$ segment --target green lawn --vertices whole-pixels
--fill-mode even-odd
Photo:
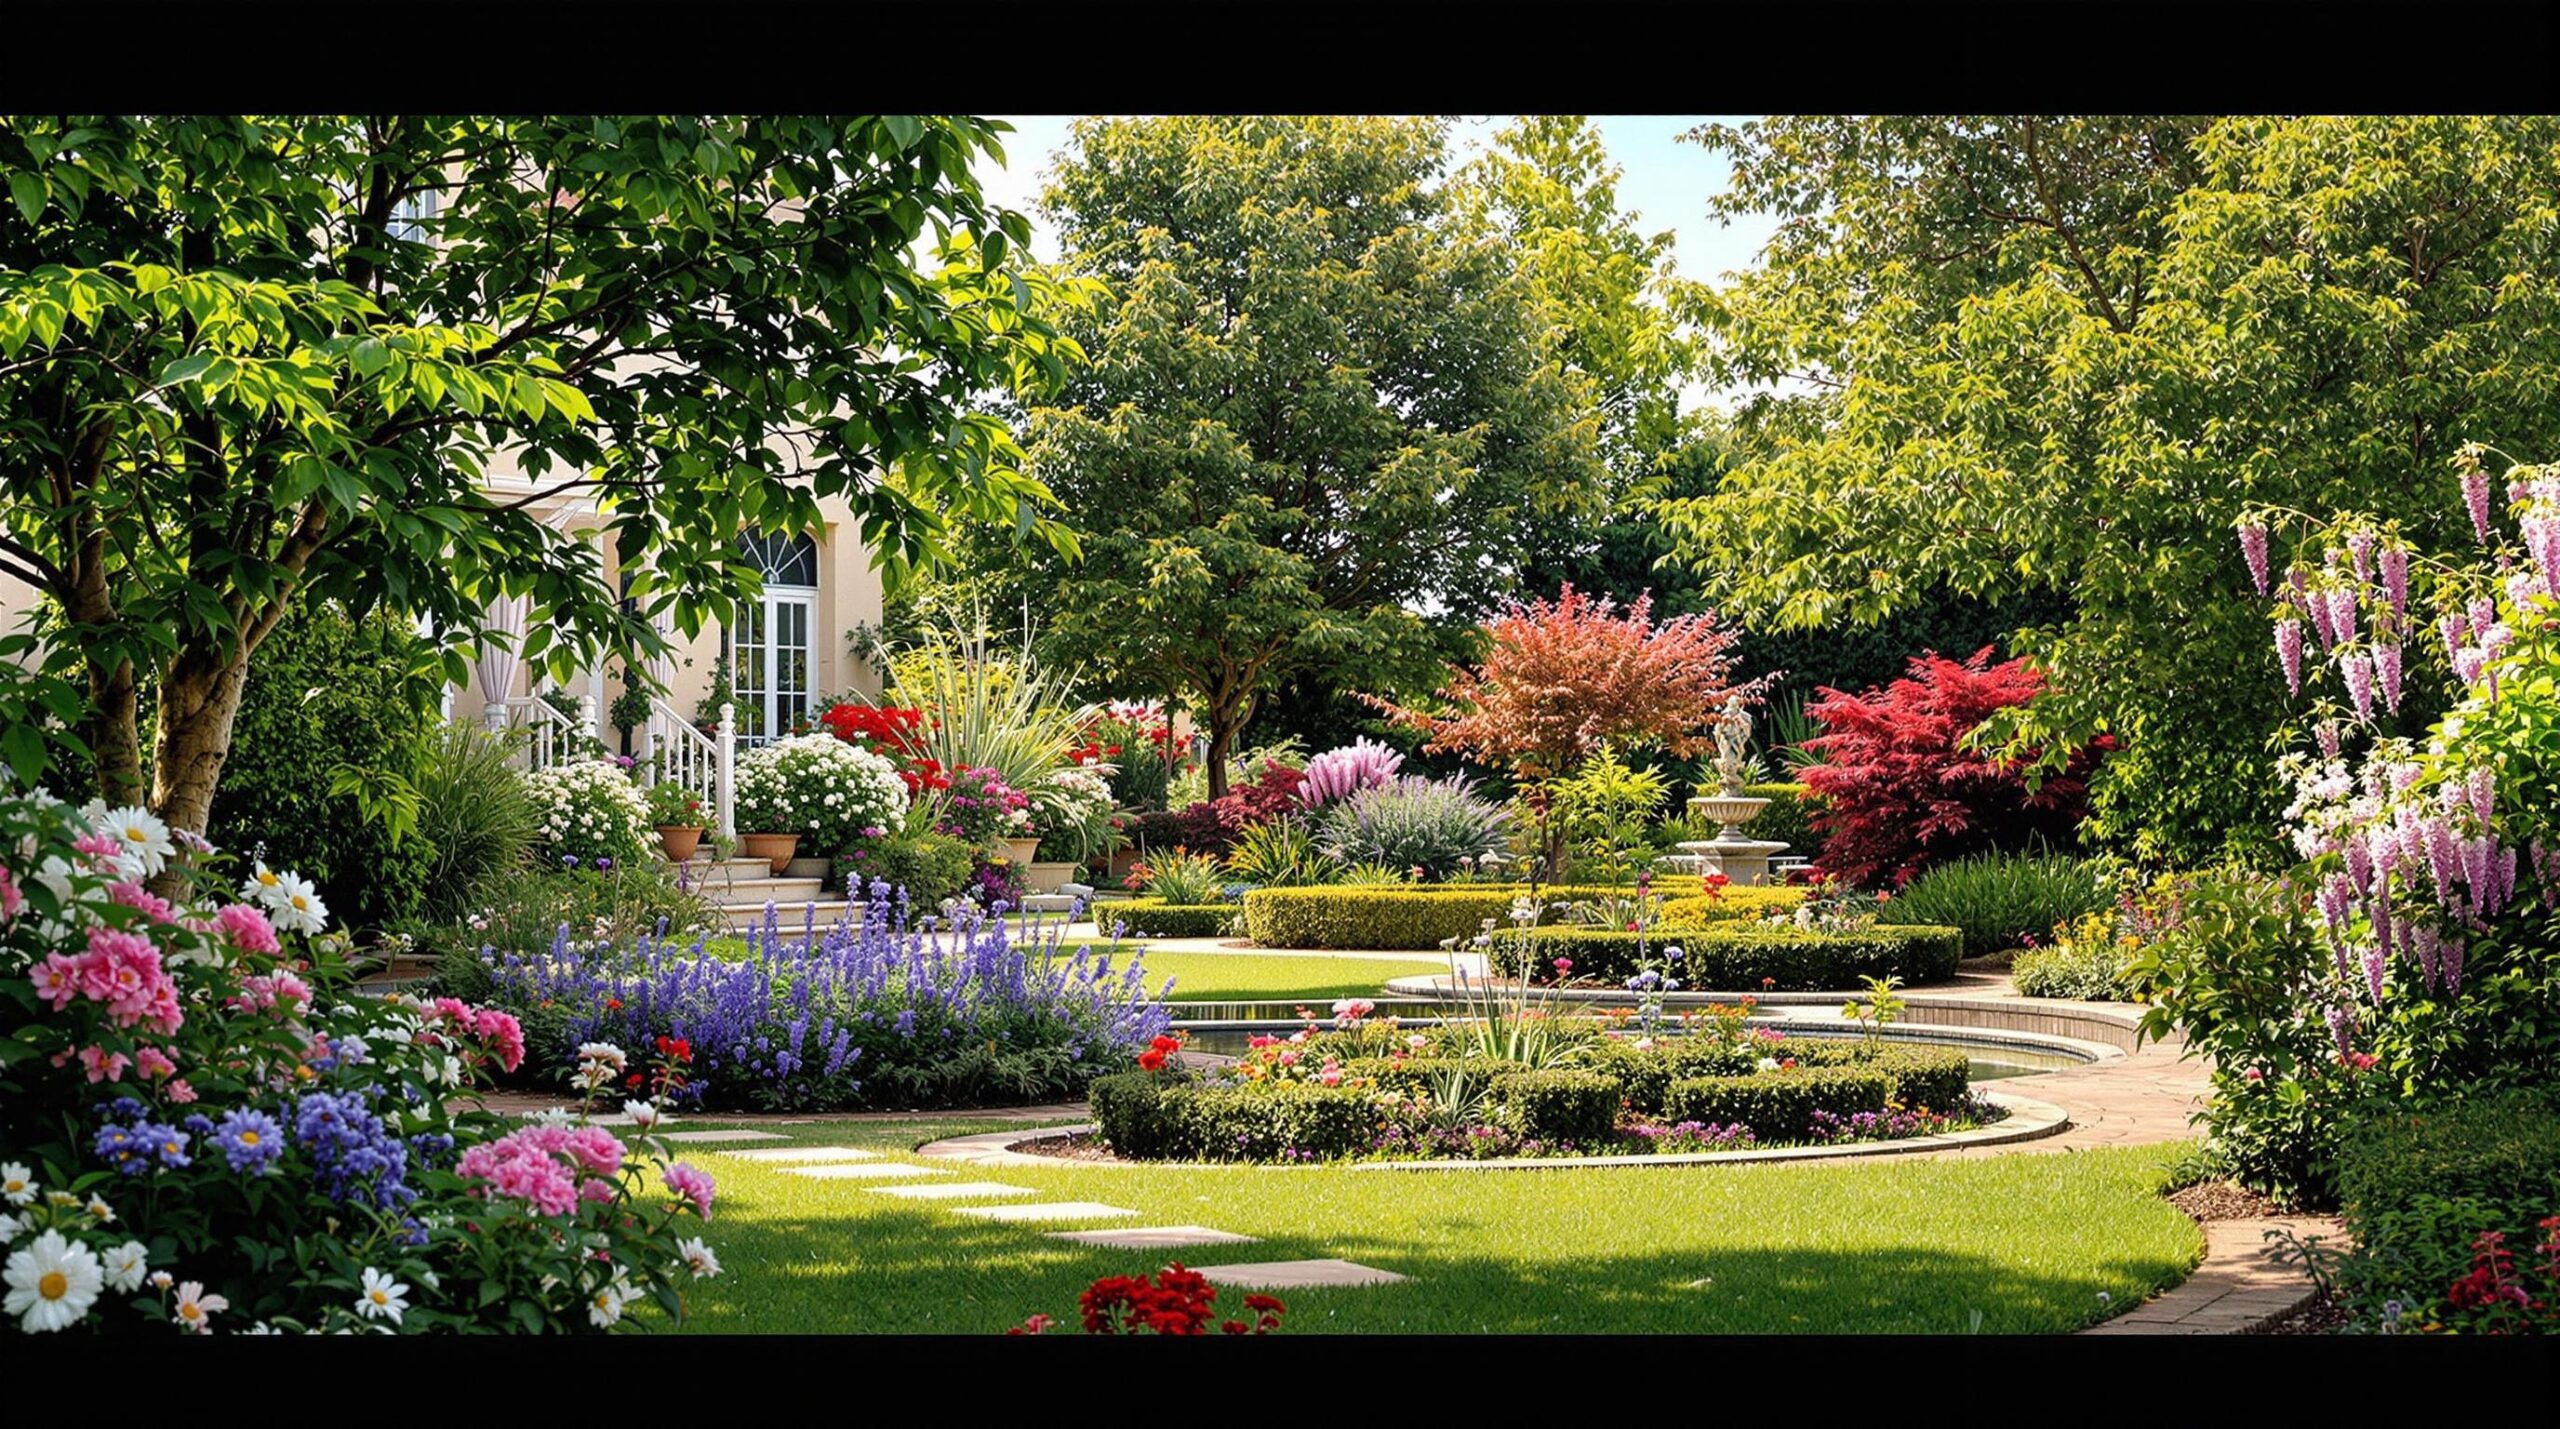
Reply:
[[[955,1175],[1033,1187],[1049,1198],[1098,1200],[1138,1210],[1130,1225],[1201,1224],[1261,1237],[1260,1242],[1167,1253],[1106,1251],[1045,1238],[1039,1225],[978,1223],[929,1204],[866,1193],[864,1181],[818,1181],[719,1155],[696,1155],[721,1181],[716,1218],[707,1231],[727,1273],[692,1292],[689,1331],[995,1333],[1035,1311],[1073,1320],[1077,1293],[1095,1276],[1152,1270],[1171,1257],[1194,1264],[1339,1256],[1414,1277],[1390,1286],[1288,1292],[1285,1332],[1969,1332],[2022,1333],[2071,1331],[2131,1303],[2184,1277],[2202,1252],[2197,1227],[2154,1193],[2175,1146],[1946,1161],[1483,1173],[955,1167]],[[806,1142],[897,1150],[992,1123],[869,1123],[779,1128]]]
[[[1146,985],[1151,991],[1162,986],[1167,975],[1175,978],[1171,1000],[1318,999],[1380,995],[1387,980],[1397,977],[1448,972],[1446,960],[1341,958],[1147,951],[1143,958]]]

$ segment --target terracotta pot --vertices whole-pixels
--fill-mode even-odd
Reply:
[[[704,830],[697,826],[658,826],[656,830],[667,858],[679,863],[690,859],[696,851]]]
[[[1004,854],[1014,864],[1028,866],[1034,860],[1039,843],[1037,838],[1025,839],[1006,839],[1002,841]]]
[[[795,833],[782,834],[768,833],[745,833],[740,835],[740,853],[742,857],[763,859],[769,862],[772,876],[781,877],[795,853],[799,835]]]
[[[1036,894],[1050,894],[1058,892],[1072,877],[1078,865],[1071,862],[1045,862],[1035,861],[1028,864],[1026,872],[1028,892]]]

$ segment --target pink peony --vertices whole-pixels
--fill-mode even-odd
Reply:
[[[165,1089],[165,1094],[170,1101],[176,1104],[191,1104],[198,1100],[198,1095],[188,1082],[182,1078],[171,1081]]]
[[[138,1072],[148,1078],[157,1079],[169,1077],[176,1071],[176,1064],[161,1048],[145,1045],[137,1049],[134,1059]]]
[[[483,1008],[473,1011],[472,1029],[497,1059],[502,1071],[513,1072],[521,1065],[525,1052],[524,1036],[519,1021],[514,1015],[494,1009]]]
[[[141,911],[154,922],[171,923],[175,921],[174,910],[168,902],[150,893],[139,884],[131,881],[118,881],[110,886],[109,893],[113,901]]]
[[[698,1215],[707,1220],[710,1214],[716,1188],[713,1178],[707,1173],[685,1162],[675,1162],[665,1166],[661,1174],[668,1190],[692,1205]]]
[[[262,911],[248,904],[229,904],[217,911],[215,922],[219,930],[241,951],[254,954],[271,955],[280,951],[280,942],[269,920]]]

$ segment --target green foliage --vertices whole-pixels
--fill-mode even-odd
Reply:
[[[1043,647],[1088,669],[1113,692],[1182,698],[1211,741],[1210,795],[1224,791],[1232,742],[1260,703],[1303,676],[1334,689],[1428,689],[1492,596],[1484,571],[1515,569],[1549,523],[1595,510],[1605,495],[1587,377],[1558,363],[1552,312],[1499,233],[1459,218],[1443,185],[1445,124],[1437,120],[1355,117],[1194,116],[1080,121],[1044,199],[1071,272],[1107,283],[1111,296],[1071,330],[1095,361],[1055,404],[1032,404],[1027,425],[1033,468],[1065,502],[1082,547],[1080,563],[1034,555],[1020,583],[1050,621]]]
[[[1772,801],[1743,826],[1744,835],[1751,839],[1786,843],[1789,856],[1815,857],[1820,851],[1821,839],[1810,823],[1819,799],[1800,783],[1746,784],[1743,794]],[[1703,836],[1714,837],[1712,829]]]
[[[704,828],[706,811],[700,796],[673,779],[662,779],[642,791],[649,821],[653,828]]]
[[[1021,261],[1028,221],[987,206],[971,173],[998,145],[998,125],[951,116],[46,116],[0,121],[0,412],[0,470],[55,474],[5,489],[6,571],[37,587],[73,638],[44,646],[45,672],[87,680],[93,697],[79,727],[110,803],[144,796],[136,686],[160,686],[150,801],[183,828],[200,824],[214,795],[237,681],[280,614],[310,599],[427,620],[442,650],[418,677],[461,680],[496,596],[529,598],[520,653],[562,676],[602,649],[657,654],[656,613],[693,635],[758,581],[734,542],[741,528],[815,529],[822,499],[840,498],[892,584],[943,556],[949,523],[964,519],[1073,546],[982,394],[1041,389],[1080,354],[1046,316],[1091,292]],[[602,574],[598,544],[546,523],[550,505],[483,493],[481,475],[498,451],[548,491],[613,490],[604,520],[636,610]],[[433,195],[433,216],[405,219],[401,207]]]
[[[358,622],[333,605],[309,605],[278,624],[245,687],[207,837],[311,878],[339,924],[363,930],[413,916],[426,904],[438,858],[435,820],[398,839],[351,794],[317,776],[340,765],[360,771],[370,785],[413,788],[435,739],[433,707],[418,703],[406,672],[417,642],[399,622],[383,616]]]
[[[621,865],[609,871],[515,867],[496,876],[467,911],[448,921],[414,921],[399,925],[421,954],[438,958],[438,990],[470,1001],[486,997],[489,983],[480,955],[531,957],[549,953],[561,929],[580,942],[599,939],[626,944],[644,932],[654,935],[663,919],[669,941],[679,943],[726,929],[721,915],[696,891],[684,889],[652,870]]]
[[[1740,920],[1757,920],[1779,913],[1789,913],[1806,902],[1806,890],[1802,887],[1778,885],[1726,886],[1714,894],[1689,894],[1663,898],[1658,908],[1658,926],[1665,929],[1702,927]]]
[[[1285,817],[1242,829],[1227,852],[1227,871],[1244,882],[1264,887],[1298,887],[1322,885],[1336,878],[1336,866],[1317,849],[1309,824],[1302,818]]]
[[[1491,1080],[1490,1095],[1504,1124],[1525,1137],[1590,1149],[1610,1146],[1616,1139],[1616,1125],[1624,1090],[1616,1079],[1594,1071],[1555,1068],[1506,1072]]]
[[[1613,747],[1582,765],[1575,773],[1548,783],[1554,814],[1575,851],[1596,860],[1607,870],[1609,882],[1619,883],[1650,860],[1652,848],[1647,836],[1655,814],[1669,791],[1669,782],[1653,769],[1631,769]]]
[[[2014,648],[2046,669],[2054,688],[1992,731],[2058,760],[2103,730],[2124,744],[2094,777],[2091,832],[2172,862],[2278,857],[2271,817],[2285,800],[2262,755],[2285,715],[2263,697],[2267,628],[2229,531],[2246,504],[2358,510],[2397,522],[2427,550],[2470,539],[2423,482],[2491,412],[2509,450],[2559,448],[2560,238],[2545,197],[2560,181],[2560,120],[2547,116],[1960,116],[1776,117],[1702,136],[1733,163],[1718,212],[1805,215],[1780,227],[1759,266],[1715,299],[1716,377],[1735,386],[1794,372],[1816,380],[1754,401],[1745,421],[1768,435],[1718,492],[1664,512],[1714,593],[1757,629],[1870,621],[1943,589],[1978,596],[2068,592],[2073,614],[2021,626]]]
[[[1446,878],[1460,871],[1462,860],[1473,860],[1500,849],[1509,816],[1503,807],[1477,795],[1465,779],[1437,780],[1413,774],[1358,791],[1325,807],[1318,815],[1317,843],[1329,857],[1346,864],[1376,862],[1390,867],[1421,870],[1419,877]]]
[[[1168,1074],[1141,1072],[1100,1078],[1091,1085],[1089,1096],[1102,1139],[1121,1157],[1137,1160],[1268,1161],[1283,1157],[1333,1159],[1366,1149],[1381,1125],[1383,1110],[1370,1091],[1297,1082],[1228,1086],[1189,1081]]]
[[[2338,1183],[2352,1249],[2339,1271],[2341,1300],[2368,1323],[2380,1319],[2385,1300],[2395,1300],[2430,1319],[2454,1319],[2444,1304],[2447,1287],[2471,1269],[2474,1238],[2483,1231],[2500,1231],[2522,1266],[2542,1238],[2536,1223],[2560,1212],[2560,1090],[2546,1087],[2416,1109],[2377,1110],[2350,1125],[2340,1151]]]
[[[1229,936],[1235,929],[1241,913],[1233,902],[1179,903],[1156,897],[1125,899],[1097,904],[1092,913],[1105,930],[1115,923],[1125,924],[1131,936],[1181,938]]]
[[[1639,1050],[1631,1040],[1603,1040],[1579,1049],[1574,1064],[1608,1076],[1619,1085],[1628,1109],[1638,1116],[1657,1117],[1664,1112],[1666,1095],[1673,1082],[1707,1076],[1752,1074],[1761,1051],[1754,1044],[1707,1036],[1687,1035],[1656,1038],[1650,1050]]]
[[[916,734],[920,756],[937,761],[946,775],[964,768],[994,768],[1007,785],[1041,802],[1049,798],[1051,778],[1067,766],[1067,754],[1080,743],[1086,711],[1070,697],[1074,672],[1039,662],[1028,648],[1009,653],[992,646],[981,628],[928,628],[915,646],[885,659],[893,674],[883,704],[923,711],[926,723]],[[920,797],[929,808],[940,808],[941,791],[928,791]]]
[[[1881,1041],[1850,1041],[1795,1036],[1783,1044],[1783,1057],[1794,1060],[1800,1068],[1854,1068],[1875,1072],[1888,1078],[1887,1100],[1904,1107],[1946,1112],[1963,1106],[1970,1088],[1970,1058],[1964,1049]]]
[[[1961,951],[1961,935],[1952,928],[1909,926],[1831,932],[1783,927],[1741,927],[1725,924],[1688,931],[1658,931],[1649,935],[1602,929],[1552,927],[1495,933],[1493,947],[1494,961],[1509,974],[1531,969],[1543,975],[1558,957],[1571,958],[1573,977],[1614,982],[1639,970],[1639,947],[1650,948],[1657,958],[1667,956],[1667,944],[1683,949],[1675,971],[1686,989],[1702,991],[1835,991],[1855,989],[1868,976],[1897,976],[1913,984],[1940,982],[1953,976]]]
[[[1221,901],[1223,884],[1217,859],[1204,854],[1194,854],[1178,849],[1150,857],[1137,867],[1141,892],[1165,904],[1197,906]]]
[[[2011,978],[2018,993],[2030,997],[2100,1001],[2124,1001],[2133,998],[2124,977],[2125,952],[2110,942],[2080,943],[2073,942],[2020,950],[2011,961]]]
[[[1893,1089],[1893,1079],[1881,1071],[1850,1067],[1799,1067],[1794,1070],[1684,1079],[1671,1083],[1664,1097],[1663,1117],[1673,1122],[1693,1120],[1712,1125],[1746,1124],[1762,1142],[1804,1140],[1811,1134],[1813,1113],[1818,1110],[1841,1116],[1883,1111]]]
[[[1966,957],[1990,956],[2051,938],[2056,928],[2109,906],[2112,897],[2103,873],[2092,864],[2062,855],[1989,852],[1933,865],[1876,909],[1878,923],[1896,925],[1924,924],[1956,927],[1963,932]]]
[[[1416,887],[1397,870],[1376,868],[1379,883],[1364,882],[1357,867],[1346,870],[1340,883],[1318,888],[1248,890],[1243,899],[1247,933],[1257,945],[1274,948],[1433,950],[1452,938],[1473,937],[1488,919],[1506,922],[1514,901],[1526,895],[1519,885],[1461,885],[1454,887]],[[1550,900],[1607,896],[1606,886],[1556,886],[1543,891]],[[1560,916],[1560,909],[1550,907],[1544,916]]]
[[[867,899],[869,884],[879,880],[905,892],[911,906],[929,912],[957,894],[969,878],[977,850],[966,841],[927,830],[922,832],[899,831],[881,840],[858,840],[840,853],[833,863],[834,887],[851,890],[855,878],[861,879],[861,896]]]
[[[520,873],[536,836],[539,816],[520,774],[511,766],[504,738],[459,720],[445,723],[425,744],[416,781],[419,798],[418,835],[430,852],[419,916],[431,922],[455,922],[469,915],[502,878]]]

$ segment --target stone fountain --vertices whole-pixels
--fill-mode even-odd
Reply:
[[[1680,842],[1680,860],[1698,874],[1720,873],[1733,885],[1760,885],[1769,881],[1768,861],[1791,846],[1784,842],[1748,839],[1741,829],[1771,801],[1742,794],[1744,771],[1751,721],[1738,696],[1729,698],[1715,722],[1716,758],[1714,762],[1720,784],[1719,792],[1690,798],[1688,808],[1721,826],[1716,839]]]

